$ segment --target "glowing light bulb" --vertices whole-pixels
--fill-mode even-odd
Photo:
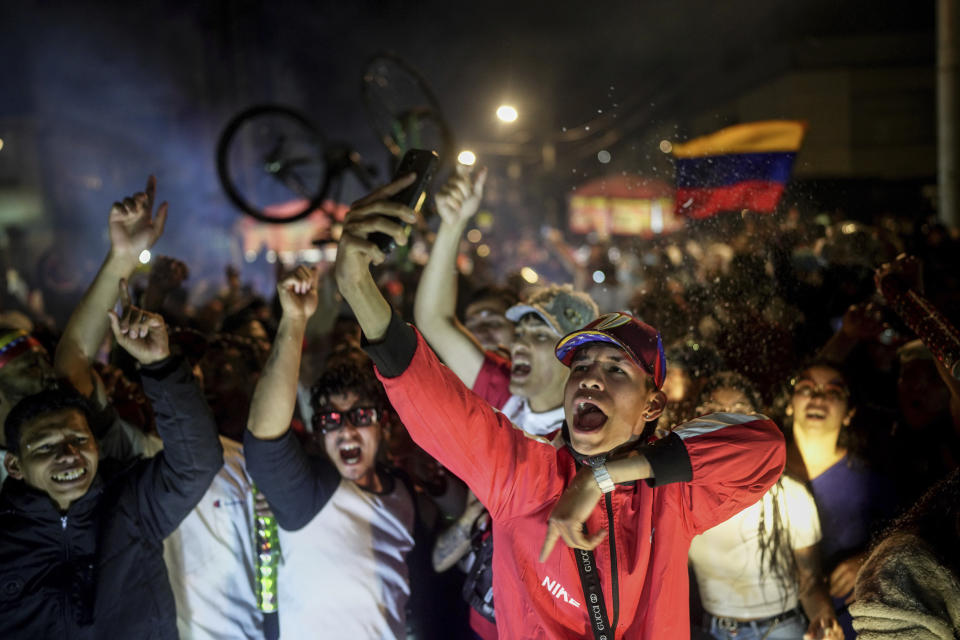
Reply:
[[[518,110],[512,105],[505,104],[499,106],[496,112],[497,118],[503,122],[510,123],[516,121],[518,117]]]

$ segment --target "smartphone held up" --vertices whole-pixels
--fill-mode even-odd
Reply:
[[[439,165],[439,158],[436,152],[432,150],[411,149],[404,154],[394,174],[392,179],[396,180],[411,173],[416,173],[416,179],[407,187],[389,198],[390,200],[403,205],[415,211],[419,211],[426,197],[426,191],[433,179]],[[366,237],[376,245],[385,254],[391,253],[397,244],[392,237],[380,232],[373,232]],[[411,228],[405,224],[405,230],[408,234]]]

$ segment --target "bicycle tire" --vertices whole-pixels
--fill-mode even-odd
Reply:
[[[276,104],[260,104],[249,107],[238,113],[229,120],[219,137],[216,150],[216,159],[218,178],[229,200],[244,213],[262,222],[282,224],[301,220],[320,207],[330,189],[331,177],[326,162],[327,141],[323,135],[306,116],[292,108]],[[324,162],[323,175],[317,188],[305,196],[306,204],[292,213],[280,216],[266,212],[265,208],[249,200],[235,183],[231,171],[230,151],[241,128],[255,120],[265,116],[287,118],[296,123],[311,135],[320,151],[316,160]],[[265,176],[270,174],[264,169]]]
[[[449,162],[454,146],[454,138],[438,100],[423,75],[414,67],[396,54],[382,50],[370,57],[364,64],[361,79],[361,94],[369,122],[381,142],[397,161],[410,146],[399,140],[394,128],[406,129],[401,123],[405,115],[416,113],[421,121],[434,123],[439,133],[440,148],[436,149],[442,163]],[[387,103],[374,87],[386,86],[392,80],[399,85],[398,78],[407,81],[414,90],[415,99],[408,101],[401,110]],[[378,70],[378,65],[383,65],[392,78],[388,77]],[[391,68],[400,72],[390,74]],[[390,120],[388,125],[383,120]]]

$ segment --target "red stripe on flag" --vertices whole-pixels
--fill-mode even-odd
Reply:
[[[765,213],[774,212],[785,187],[784,183],[765,181],[745,181],[730,185],[718,187],[687,188],[679,187],[676,192],[676,211],[679,216],[700,219],[712,216],[719,212],[743,209]]]

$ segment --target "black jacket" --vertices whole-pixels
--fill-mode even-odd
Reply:
[[[156,413],[158,430],[166,448],[158,456],[111,469],[109,462],[103,461],[88,492],[61,515],[47,495],[9,477],[0,491],[0,638],[60,639],[89,638],[177,638],[175,605],[162,554],[162,543],[196,505],[223,464],[222,451],[213,417],[189,369],[180,361],[169,360],[142,371],[144,389]]]

